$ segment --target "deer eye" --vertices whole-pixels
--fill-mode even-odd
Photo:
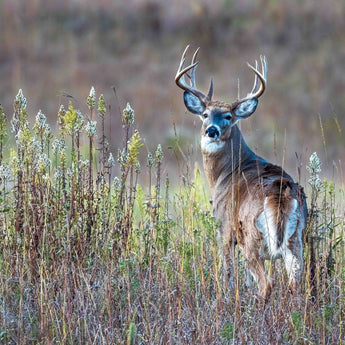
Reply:
[[[225,112],[224,117],[226,120],[231,120],[232,117],[230,113],[226,113]]]
[[[204,119],[208,118],[208,114],[206,113],[205,113],[202,115]]]

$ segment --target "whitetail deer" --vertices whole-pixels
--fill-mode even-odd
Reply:
[[[245,98],[239,99],[230,104],[212,100],[213,88],[213,79],[211,83],[207,96],[197,89],[195,81],[195,72],[199,63],[196,59],[199,48],[195,52],[190,65],[184,67],[185,57],[188,49],[188,45],[183,54],[175,79],[176,84],[184,90],[184,104],[190,112],[199,116],[202,121],[201,136],[201,146],[204,169],[212,192],[214,216],[221,221],[219,233],[223,246],[225,280],[229,285],[232,249],[235,244],[239,244],[251,272],[258,285],[258,295],[266,299],[271,293],[271,283],[265,272],[264,260],[282,257],[289,277],[290,289],[296,290],[300,281],[303,269],[302,234],[307,222],[307,212],[306,198],[302,188],[280,167],[273,164],[256,155],[247,145],[237,124],[239,120],[247,118],[256,110],[258,99],[265,92],[267,75],[267,59],[261,56],[261,72],[256,61],[256,68],[248,64],[249,68],[255,73],[254,88]],[[187,84],[185,76],[190,80]]]

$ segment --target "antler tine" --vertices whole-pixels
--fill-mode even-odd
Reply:
[[[198,65],[196,65],[191,71],[190,76],[188,75],[190,79],[191,85],[191,86],[195,88],[196,86],[195,77],[195,73]],[[200,47],[198,47],[195,52],[192,59],[192,64],[195,64],[196,62],[196,58],[198,54]]]
[[[242,102],[252,98],[259,98],[264,92],[266,87],[267,81],[267,61],[266,57],[261,55],[260,58],[262,71],[260,72],[258,68],[258,64],[256,60],[256,66],[255,68],[247,62],[248,67],[255,73],[255,79],[253,88],[250,94],[249,94],[244,98],[240,100]],[[258,87],[258,83],[259,79],[261,83],[259,89]]]
[[[189,47],[189,45],[187,45],[182,55],[178,69],[177,73],[175,77],[175,80],[177,84],[177,80],[179,73],[180,75],[182,68],[183,70],[183,66],[185,62],[185,57]],[[183,75],[183,81],[184,79],[184,78],[183,74],[179,76],[180,79]]]
[[[175,77],[175,83],[181,88],[186,91],[190,92],[200,99],[204,104],[206,100],[206,96],[203,93],[196,89],[195,82],[195,70],[199,62],[195,61],[199,48],[196,51],[193,56],[192,63],[188,66],[184,68],[183,67],[185,61],[185,57],[189,46],[189,44],[185,49],[181,59],[179,67],[177,73]],[[185,80],[185,75],[187,75],[191,80],[191,86],[188,85]],[[187,72],[191,70],[191,76],[190,74],[189,76]]]
[[[195,72],[197,68],[198,65],[196,65],[192,70],[190,76],[188,75],[191,81],[191,85],[192,87],[196,87],[195,76]],[[213,93],[213,78],[211,78],[211,80],[209,90],[207,95],[206,98],[207,101],[211,101]],[[195,63],[196,58],[199,51],[200,47],[198,47],[193,56],[192,60],[192,64]]]
[[[252,94],[256,92],[258,85],[258,78],[256,74],[255,75],[254,84],[251,92],[250,93]],[[256,59],[255,61],[255,68],[257,71],[258,67],[258,63]]]
[[[267,61],[266,56],[264,56],[260,55],[260,57],[262,65],[263,75],[265,79],[265,80],[267,84]]]
[[[211,101],[213,93],[213,79],[211,76],[210,87],[208,92],[207,99],[209,101]]]
[[[189,45],[187,45],[182,55],[179,66],[177,72],[177,74],[179,74],[184,64],[185,60],[185,56],[187,51],[189,47]],[[177,78],[177,75],[176,76]]]
[[[261,96],[264,92],[266,88],[267,84],[267,61],[266,56],[262,55],[260,55],[261,64],[262,70],[261,74],[264,80],[264,82],[262,82],[261,91],[261,92],[257,97],[257,98]]]

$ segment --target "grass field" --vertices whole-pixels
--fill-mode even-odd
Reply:
[[[236,252],[235,285],[233,291],[222,287],[222,264],[217,239],[217,222],[212,216],[208,187],[197,165],[190,161],[180,172],[182,177],[179,185],[170,185],[169,179],[161,172],[165,154],[160,146],[139,163],[139,154],[142,150],[142,139],[136,128],[134,112],[128,104],[122,114],[123,146],[115,159],[109,150],[108,140],[104,135],[109,110],[102,95],[97,102],[93,88],[87,100],[89,114],[83,114],[70,103],[67,109],[61,107],[58,112],[58,133],[53,134],[43,113],[37,113],[35,125],[28,123],[25,98],[20,90],[14,101],[14,112],[11,121],[12,133],[5,124],[10,121],[0,109],[0,307],[0,341],[5,344],[345,344],[345,302],[344,181],[339,177],[338,182],[322,181],[316,156],[309,164],[310,185],[306,186],[311,217],[309,227],[305,235],[305,268],[299,295],[292,298],[287,290],[287,278],[279,260],[267,268],[274,282],[274,292],[265,307],[255,299],[256,285],[247,285],[248,273],[240,252]],[[177,138],[172,150],[180,150]]]

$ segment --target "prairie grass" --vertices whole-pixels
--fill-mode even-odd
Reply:
[[[319,179],[320,167],[316,156],[308,163],[311,176],[308,191],[310,207],[310,223],[305,235],[305,271],[299,294],[292,297],[287,290],[287,278],[280,262],[267,266],[274,282],[274,293],[265,307],[256,302],[256,285],[250,284],[245,262],[236,250],[235,285],[231,291],[222,286],[222,264],[217,238],[217,222],[212,216],[207,185],[197,165],[181,172],[181,184],[172,187],[168,178],[161,173],[165,155],[160,145],[140,165],[138,157],[143,143],[135,123],[134,111],[128,103],[122,114],[123,144],[114,160],[105,131],[109,113],[102,94],[97,102],[93,88],[87,100],[89,114],[83,114],[70,103],[66,110],[62,105],[58,112],[58,132],[53,135],[42,111],[38,113],[33,127],[28,121],[25,98],[20,90],[14,101],[14,113],[11,122],[13,141],[6,127],[6,117],[0,108],[0,306],[0,341],[5,344],[345,344],[345,297],[344,184]],[[149,176],[145,185],[139,183],[142,174]],[[102,125],[96,137],[96,121]]]

